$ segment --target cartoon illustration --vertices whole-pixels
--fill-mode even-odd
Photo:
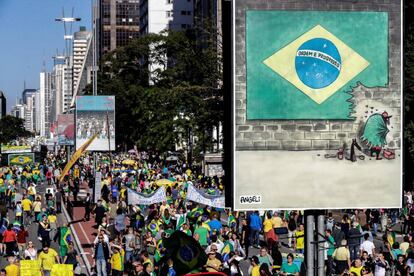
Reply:
[[[368,119],[365,124],[363,133],[360,139],[369,147],[370,151],[370,155],[372,156],[376,155],[376,159],[378,160],[382,159],[380,155],[383,146],[387,145],[386,138],[389,131],[387,125],[389,125],[391,116],[390,117],[385,110],[382,114],[378,114],[378,113],[371,115]]]

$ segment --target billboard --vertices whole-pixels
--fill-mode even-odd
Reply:
[[[393,6],[379,12],[374,3],[356,4],[344,3],[338,11],[333,4],[327,11],[316,11],[309,1],[300,0],[289,3],[274,1],[238,0],[233,2],[234,12],[233,20],[234,84],[233,124],[234,130],[233,173],[234,177],[233,204],[236,210],[266,209],[395,208],[401,207],[402,183],[402,86],[401,3],[397,0]],[[296,10],[298,2],[302,10]]]
[[[95,134],[99,135],[97,137],[87,149],[89,151],[110,151],[115,150],[115,96],[76,96],[76,149],[78,149]]]
[[[75,143],[75,114],[60,114],[62,115],[58,115],[57,130],[58,138],[58,144],[61,145],[68,145],[73,146]]]
[[[34,154],[32,153],[21,153],[19,154],[9,154],[8,157],[8,165],[10,166],[17,165],[22,166],[29,165],[34,163]]]
[[[24,145],[20,146],[10,145],[2,144],[1,147],[1,153],[5,154],[8,153],[22,153],[31,152],[32,150],[30,145]]]

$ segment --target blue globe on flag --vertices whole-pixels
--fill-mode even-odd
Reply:
[[[295,61],[295,66],[296,72],[300,80],[307,86],[314,89],[318,89],[326,87],[333,83],[338,77],[340,73],[342,63],[340,54],[337,48],[330,40],[323,38],[315,38],[307,41],[302,44],[297,51]]]

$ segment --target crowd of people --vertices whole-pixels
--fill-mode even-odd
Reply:
[[[300,211],[235,212],[226,208],[214,208],[186,199],[187,187],[191,184],[202,193],[212,197],[223,195],[225,186],[222,178],[205,176],[199,169],[180,162],[168,162],[156,155],[146,154],[118,154],[110,156],[100,155],[96,166],[102,177],[102,186],[98,201],[94,204],[90,189],[85,198],[78,198],[80,186],[94,187],[94,179],[92,155],[83,155],[60,182],[62,170],[66,162],[66,153],[49,154],[44,163],[21,167],[4,166],[0,170],[0,255],[5,255],[8,263],[4,268],[6,275],[19,275],[19,260],[38,260],[44,276],[51,275],[54,264],[71,264],[76,275],[82,274],[81,259],[75,245],[70,226],[71,220],[60,215],[62,207],[67,209],[70,217],[74,201],[82,202],[85,212],[84,220],[94,220],[97,235],[93,242],[93,259],[91,266],[95,275],[183,275],[190,272],[213,272],[225,275],[303,275],[306,269],[304,260],[305,242],[304,213]],[[412,194],[407,191],[404,198],[404,208],[399,210],[349,210],[340,218],[337,213],[327,213],[326,220],[325,242],[322,247],[325,253],[326,275],[410,275],[414,270],[414,242],[411,235],[414,230],[414,214]],[[140,194],[151,195],[160,186],[155,184],[161,179],[169,179],[165,200],[149,205],[133,205],[128,203],[128,188]],[[36,232],[36,240],[30,240],[29,231],[34,228]],[[402,233],[403,237],[397,237],[396,230]]]
[[[108,139],[108,130],[110,135],[110,139],[115,139],[115,132],[114,111],[83,111],[78,113],[77,119],[76,134],[76,139],[88,139],[92,137],[94,133],[98,133],[98,139]],[[109,122],[109,129],[107,123],[107,122]]]

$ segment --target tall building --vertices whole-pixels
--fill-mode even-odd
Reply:
[[[93,56],[92,33],[87,31],[82,27],[79,32],[75,32],[74,36],[73,51],[73,75],[74,79],[73,90],[73,95],[71,105],[72,107],[74,104],[74,100],[77,95],[82,95],[86,86],[92,82],[93,70]]]
[[[6,106],[7,108],[6,102],[6,98],[3,92],[0,89],[0,119],[6,115]]]
[[[73,56],[73,86],[76,87],[79,83],[82,71],[82,68],[84,64],[87,54],[89,43],[91,39],[91,32],[87,31],[86,31],[85,27],[80,27],[79,31],[74,33],[73,40],[73,52],[72,50]]]
[[[52,120],[51,116],[52,106],[52,74],[47,72],[41,72],[40,75],[39,103],[39,117],[40,121],[38,123],[40,127],[39,131],[41,136],[48,137],[50,133],[50,128]]]
[[[39,97],[39,93],[37,90],[36,93],[32,93],[28,96],[26,98],[26,104],[24,105],[25,109],[24,108],[25,129],[31,132],[38,133],[40,129],[37,129],[37,124],[36,126],[37,120],[35,119],[39,119],[40,113],[39,115],[40,111],[36,108],[36,98],[38,101]]]
[[[165,30],[173,30],[178,31],[187,29],[192,27],[194,22],[194,7],[193,0],[142,0],[139,7],[140,15],[140,34],[159,33]]]
[[[23,92],[22,93],[22,101],[21,103],[23,104],[27,104],[27,98],[36,93],[37,93],[37,89],[30,89],[24,88]]]
[[[66,112],[70,107],[71,102],[73,93],[73,84],[72,82],[73,70],[70,59],[65,56],[54,56],[54,64],[52,74],[52,85],[51,108],[51,118],[50,122],[57,121],[58,115]]]
[[[99,54],[101,58],[106,53],[125,45],[135,38],[139,35],[139,0],[100,0],[99,7],[99,38],[98,36]],[[164,0],[156,0],[159,1],[166,1]]]
[[[24,105],[20,103],[16,103],[16,105],[12,106],[11,113],[11,115],[18,118],[25,119],[25,105]]]

